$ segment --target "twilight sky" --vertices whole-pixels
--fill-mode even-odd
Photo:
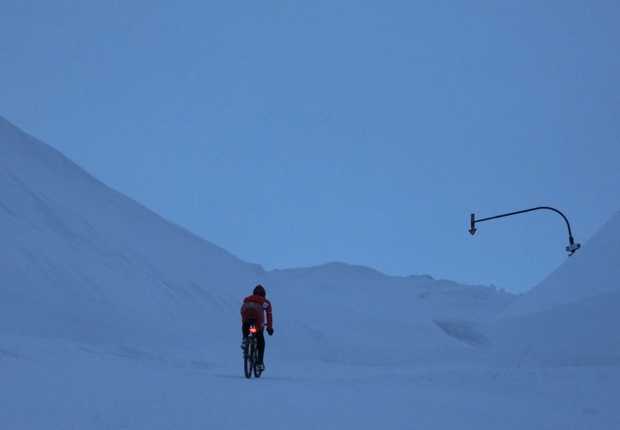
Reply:
[[[514,1],[163,1],[3,0],[0,4],[0,114],[30,134],[55,147],[98,178],[164,216],[247,261],[261,264],[267,269],[301,267],[336,261],[365,265],[391,275],[428,274],[465,283],[490,284],[516,292],[526,292],[567,259],[568,232],[562,217],[550,211],[539,211],[478,224],[474,238],[468,233],[471,212],[482,218],[539,206],[553,206],[568,216],[576,242],[585,243],[620,207],[620,1]]]

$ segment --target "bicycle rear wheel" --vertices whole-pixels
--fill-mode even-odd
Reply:
[[[253,360],[253,365],[254,375],[257,379],[261,376],[262,372],[262,370],[258,368],[259,364],[258,355],[258,348],[256,344],[256,340],[254,340],[254,345],[255,345],[254,349]]]
[[[254,358],[253,360],[254,350],[253,345],[254,343],[252,338],[248,337],[246,341],[246,345],[244,349],[244,372],[246,378],[251,378],[253,367],[254,369]]]

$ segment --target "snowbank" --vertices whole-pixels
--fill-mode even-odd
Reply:
[[[552,365],[620,364],[620,213],[618,213],[590,240],[561,266],[532,290],[501,312],[493,324],[492,337],[499,355],[520,362],[540,362]]]

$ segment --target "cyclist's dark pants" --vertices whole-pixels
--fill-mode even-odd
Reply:
[[[256,334],[258,350],[258,358],[260,363],[263,363],[263,360],[265,347],[264,330],[257,330]],[[242,330],[244,340],[248,336],[251,323],[243,323]]]

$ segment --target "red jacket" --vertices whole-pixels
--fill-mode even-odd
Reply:
[[[264,315],[266,312],[267,318],[267,326],[268,330],[272,329],[272,309],[270,301],[258,295],[252,295],[244,299],[244,303],[241,308],[242,321],[245,322],[249,316],[253,316],[257,318],[256,328],[259,330],[264,330]]]

